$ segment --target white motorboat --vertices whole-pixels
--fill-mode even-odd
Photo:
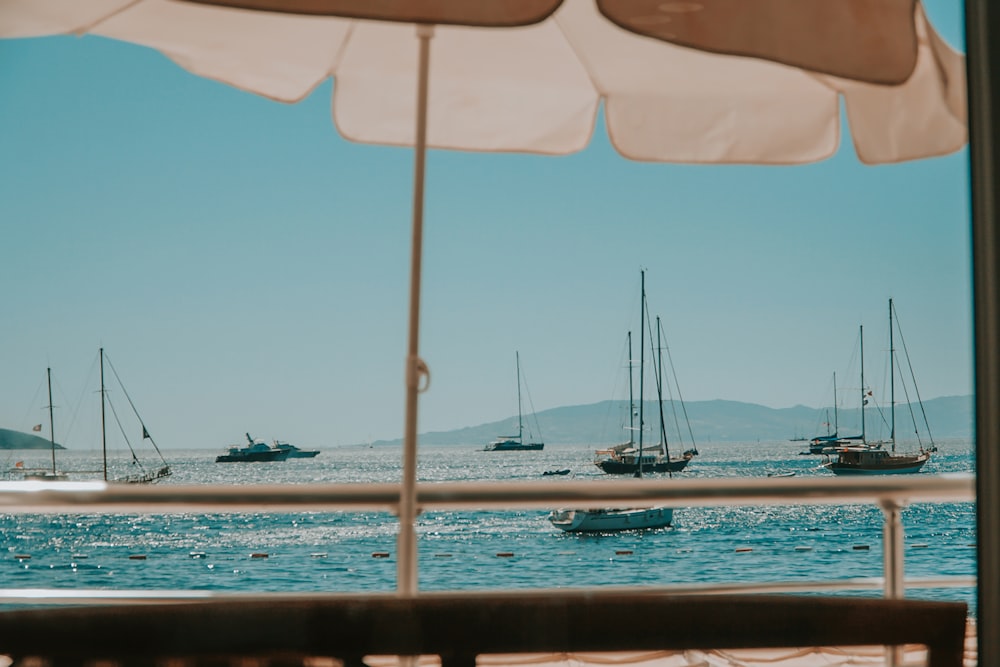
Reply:
[[[665,507],[653,507],[651,508],[604,509],[556,509],[549,514],[549,521],[556,527],[567,532],[594,532],[632,530],[667,527],[672,524],[673,509]]]

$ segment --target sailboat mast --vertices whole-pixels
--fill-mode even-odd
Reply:
[[[634,441],[634,420],[635,408],[633,392],[633,384],[632,371],[633,367],[632,346],[631,331],[627,333],[628,347],[629,388],[629,420],[628,443],[631,447]]]
[[[895,364],[892,309],[893,309],[893,302],[891,297],[889,300],[889,326],[890,346],[889,350],[890,354],[890,405],[891,427],[890,434],[892,453],[895,454],[896,443],[895,432],[895,411],[894,388],[894,370]]]
[[[52,472],[54,475],[56,472],[56,466],[55,451],[56,447],[54,439],[54,426],[53,407],[51,383],[51,370],[50,366],[47,370],[48,396],[48,406],[50,421],[50,436],[51,450]]]
[[[657,343],[657,391],[659,415],[660,433],[661,444],[663,449],[663,453],[667,461],[669,461],[669,447],[667,441],[665,426],[665,421],[663,411],[663,387],[662,354],[663,348],[661,340],[661,334],[662,330],[660,318],[658,315],[656,319]]]
[[[839,435],[839,425],[837,401],[837,394],[836,375],[836,371],[833,374],[833,385],[834,407],[834,435]]]
[[[102,437],[103,473],[104,480],[108,481],[106,435],[105,407],[106,395],[104,376],[103,347],[99,349],[100,355],[101,411]]]
[[[518,390],[518,408],[519,430],[518,440],[522,442],[523,434],[522,407],[521,390],[521,385],[519,365],[519,351],[516,351],[517,388]]]
[[[643,432],[644,426],[644,357],[644,330],[645,294],[645,290],[644,281],[645,273],[642,269],[641,274],[640,328],[640,352],[639,409],[638,464],[635,476],[642,477]]]
[[[864,363],[863,340],[863,325],[859,325],[860,352],[860,372],[862,397],[861,408],[861,430],[862,442],[866,444],[865,417],[865,412],[866,396],[864,378]]]

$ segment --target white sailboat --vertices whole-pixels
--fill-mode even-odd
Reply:
[[[68,479],[67,474],[57,469],[56,462],[56,445],[54,435],[54,407],[52,399],[51,372],[51,368],[47,368],[48,403],[47,407],[49,415],[49,429],[51,448],[51,468],[23,469],[23,476],[25,480],[38,481],[64,481]]]
[[[530,436],[528,442],[523,441],[524,429],[522,410],[521,385],[521,377],[519,359],[519,352],[516,352],[517,381],[518,399],[518,435],[500,436],[485,447],[483,451],[522,451],[541,450],[545,447],[543,442],[530,442]]]

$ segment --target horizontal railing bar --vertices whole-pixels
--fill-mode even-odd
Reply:
[[[424,511],[473,509],[484,510],[551,508],[559,506],[646,506],[665,503],[676,507],[746,505],[842,504],[973,501],[975,497],[975,475],[965,473],[933,475],[853,477],[644,479],[553,482],[543,481],[420,483],[416,491],[418,508]],[[243,511],[397,510],[401,487],[396,484],[316,484],[224,486],[220,485],[122,485],[98,481],[76,482],[13,481],[0,483],[0,512],[79,512],[164,513],[196,510]]]
[[[257,601],[275,597],[287,597],[288,593],[265,592],[243,593],[194,590],[154,590],[50,589],[0,589],[0,604],[97,604],[190,602],[216,599]],[[635,595],[689,594],[718,595],[738,593],[800,593],[842,591],[882,591],[885,581],[880,577],[824,581],[792,581],[710,584],[674,584],[670,585],[621,587],[604,586],[587,590]],[[960,576],[935,577],[906,579],[906,589],[975,588],[976,576]],[[420,591],[419,597],[432,597],[439,595],[476,597],[485,593],[481,588],[449,591]],[[519,598],[527,589],[488,590],[491,595],[507,595]],[[304,599],[312,597],[330,598],[331,593],[295,592],[296,597]],[[532,594],[549,592],[556,593],[574,589],[567,587],[557,589],[529,589]],[[386,592],[373,595],[395,595]]]

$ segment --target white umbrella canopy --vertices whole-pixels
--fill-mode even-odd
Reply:
[[[959,150],[967,141],[964,58],[938,37],[917,0],[388,0],[3,0],[0,4],[0,38],[90,33],[155,48],[190,72],[286,103],[301,100],[328,78],[333,77],[333,119],[341,135],[354,141],[415,147],[413,231],[403,466],[397,563],[399,592],[416,593],[415,503],[417,394],[428,386],[429,372],[418,354],[425,148],[562,155],[581,150],[589,143],[602,102],[609,140],[624,157],[646,161],[725,164],[802,164],[829,158],[838,149],[843,100],[857,156],[867,164],[888,163],[941,155]]]
[[[584,149],[592,134],[600,102],[604,101],[608,134],[619,153],[636,160],[702,163],[796,164],[826,159],[838,149],[841,98],[844,102],[857,155],[865,163],[888,163],[957,151],[966,141],[964,59],[939,39],[916,0],[848,0],[833,2],[790,0],[626,0],[521,0],[412,2],[344,0],[220,0],[224,4],[435,22],[444,25],[434,28],[427,120],[427,145],[431,148],[564,154]],[[86,32],[150,46],[193,73],[286,103],[301,100],[329,77],[335,78],[333,116],[344,137],[364,143],[415,145],[418,43],[412,25],[396,22],[242,10],[167,0],[7,0],[0,4],[0,38]],[[612,20],[655,37],[646,37],[624,29]],[[747,54],[749,59],[718,54]]]

